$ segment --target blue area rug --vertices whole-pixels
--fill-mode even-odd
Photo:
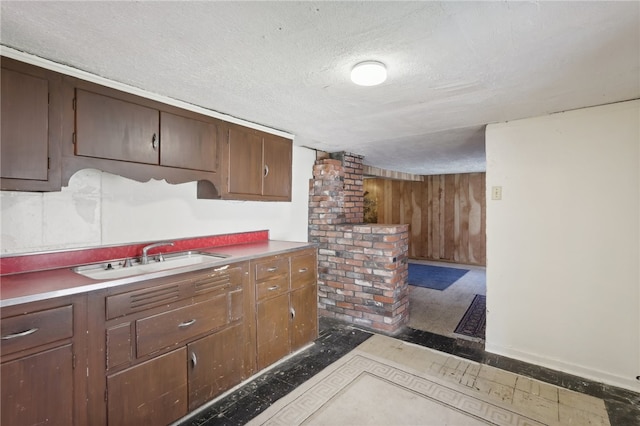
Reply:
[[[477,294],[474,298],[455,330],[454,333],[485,339],[486,321],[486,296]]]
[[[459,279],[469,271],[465,269],[452,268],[435,266],[409,263],[408,267],[408,284],[438,290],[444,290]]]

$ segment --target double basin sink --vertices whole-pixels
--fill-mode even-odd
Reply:
[[[144,263],[139,259],[122,259],[81,266],[76,267],[72,269],[74,272],[92,279],[101,280],[110,280],[150,273],[199,264],[214,263],[229,257],[228,255],[195,251],[183,251],[185,252],[168,253],[161,256],[149,256],[149,263]]]

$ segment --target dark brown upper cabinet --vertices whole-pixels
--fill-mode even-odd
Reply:
[[[230,125],[228,131],[227,146],[224,153],[224,173],[226,177],[226,187],[222,198],[268,201],[291,201],[292,160],[292,140],[251,129]]]
[[[75,155],[187,169],[215,172],[217,164],[217,127],[215,123],[182,116],[140,104],[76,88],[75,117]]]
[[[151,164],[159,164],[159,124],[160,118],[158,110],[107,96],[77,89],[75,108],[76,115],[75,120],[76,129],[75,134],[75,155]]]
[[[292,144],[291,140],[146,98],[7,58],[2,57],[2,106],[0,190],[59,191],[77,171],[88,168],[100,170],[143,182],[153,179],[163,179],[173,184],[197,181],[197,198],[272,201],[291,201],[292,159]]]
[[[63,135],[63,140],[71,142],[63,145],[62,183],[66,183],[75,172],[83,168],[93,168],[143,182],[153,179],[163,179],[172,184],[198,181],[197,198],[219,198],[219,149],[218,141],[222,138],[220,120],[214,118],[93,83],[69,77],[65,79],[64,94],[72,107],[65,117]]]
[[[60,84],[62,76],[56,73],[3,57],[1,75],[1,96],[0,177],[0,186],[2,190],[43,191],[59,190],[61,186],[59,163],[60,159],[61,118],[60,109]]]
[[[263,138],[263,196],[278,198],[285,198],[291,201],[292,161],[292,141],[281,137],[266,134]]]
[[[160,164],[165,166],[214,172],[217,168],[218,147],[217,140],[218,129],[215,123],[202,121],[165,112],[161,112],[160,119],[160,132],[162,145],[160,151]]]

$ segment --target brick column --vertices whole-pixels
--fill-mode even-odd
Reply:
[[[345,223],[363,223],[364,217],[364,197],[363,174],[362,162],[365,157],[349,153],[341,153],[342,164],[344,171],[344,203]]]
[[[318,160],[314,166],[313,179],[310,186],[309,217],[309,241],[319,244],[319,279],[318,286],[320,315],[332,317],[381,331],[394,333],[408,322],[408,290],[407,277],[408,225],[389,225],[363,224],[363,195],[362,156],[345,153],[331,154],[332,159]]]

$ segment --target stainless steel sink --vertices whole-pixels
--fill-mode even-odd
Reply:
[[[74,272],[90,278],[99,280],[114,279],[144,274],[188,266],[199,264],[214,263],[229,257],[229,255],[209,253],[197,251],[187,251],[153,256],[149,256],[149,263],[145,264],[141,263],[139,259],[121,259],[76,267],[72,269]]]

